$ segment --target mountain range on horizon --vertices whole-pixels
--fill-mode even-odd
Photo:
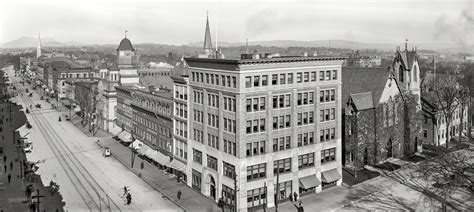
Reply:
[[[324,40],[308,41],[286,40],[270,40],[266,41],[252,41],[247,44],[250,46],[264,46],[271,47],[271,46],[284,48],[291,47],[318,47],[333,48],[356,49],[362,50],[367,49],[376,49],[386,51],[394,51],[398,45],[402,48],[403,44],[385,43],[368,43],[345,40]],[[418,50],[433,50],[442,52],[463,53],[474,54],[474,45],[464,45],[445,43],[409,43],[408,45],[410,49],[414,46],[416,46]],[[36,47],[38,44],[38,38],[36,38],[25,36],[23,36],[15,40],[0,44],[0,48],[27,48]],[[110,44],[90,44],[79,42],[69,41],[63,42],[55,40],[54,38],[47,37],[45,38],[41,38],[41,45],[44,47],[63,47],[107,45],[112,45]],[[224,47],[230,47],[243,46],[248,45],[244,42],[219,42],[219,46]],[[183,46],[199,47],[203,47],[203,41],[199,42],[195,42],[189,43]]]

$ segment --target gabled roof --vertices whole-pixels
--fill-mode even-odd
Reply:
[[[361,94],[356,96],[358,100],[368,100],[368,93],[371,93],[372,95],[372,107],[377,107],[386,83],[390,76],[390,71],[386,68],[364,68],[346,67],[342,67],[342,101],[345,102],[349,100],[349,98],[355,94]],[[370,107],[371,105],[368,103],[361,103],[359,106],[363,108]]]
[[[131,41],[127,38],[123,38],[125,39],[122,39],[120,43],[118,49],[117,47],[117,51],[124,51],[128,50],[135,51],[135,50],[132,45]]]
[[[373,109],[374,107],[373,96],[372,92],[366,92],[364,93],[350,94],[350,98],[354,104],[357,110],[362,111],[362,110]]]
[[[406,70],[411,70],[412,67],[417,55],[416,51],[410,51],[406,50],[402,51],[397,50],[396,54],[400,57],[403,64],[404,65]]]

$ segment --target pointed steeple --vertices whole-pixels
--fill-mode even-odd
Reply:
[[[208,12],[207,14],[206,26],[205,35],[203,49],[208,53],[212,51],[212,43],[210,31],[208,16]]]

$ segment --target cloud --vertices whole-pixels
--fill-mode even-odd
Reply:
[[[472,10],[467,9],[463,9],[458,17],[454,20],[449,18],[444,14],[441,15],[436,19],[434,27],[435,27],[433,36],[435,41],[444,41],[453,42],[457,44],[464,45],[473,44],[474,30],[474,14]]]

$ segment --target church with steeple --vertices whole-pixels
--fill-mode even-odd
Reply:
[[[395,57],[392,64],[392,70],[395,78],[403,94],[412,94],[418,96],[418,103],[420,98],[420,71],[418,61],[417,50],[414,46],[410,51],[408,48],[408,39],[405,43],[405,49],[401,51],[399,46],[396,50]]]
[[[209,23],[209,17],[207,13],[206,25],[204,38],[203,49],[203,53],[198,56],[200,58],[219,58],[223,59],[225,57],[224,56],[221,51],[217,49],[217,45],[215,49],[213,49],[211,35]]]

